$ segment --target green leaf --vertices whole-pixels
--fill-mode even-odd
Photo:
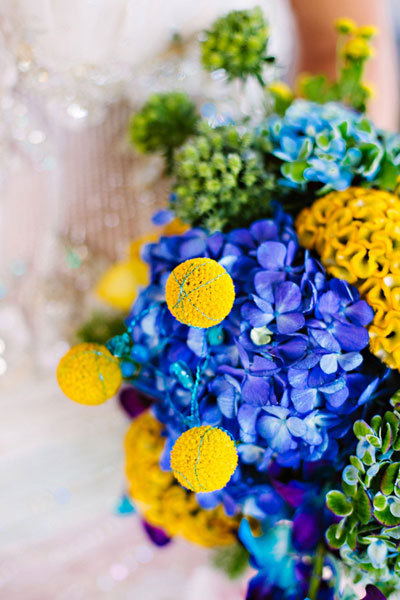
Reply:
[[[355,466],[351,465],[347,465],[343,471],[342,476],[342,481],[351,486],[357,485],[357,484],[359,480],[359,471]]]
[[[381,450],[384,455],[390,448],[392,444],[393,440],[393,435],[392,430],[389,424],[385,424],[385,431],[382,442],[382,446]]]
[[[375,453],[371,452],[371,450],[365,450],[364,454],[362,458],[363,461],[365,465],[369,466],[373,464],[375,461]]]
[[[388,502],[386,496],[380,493],[376,494],[373,501],[373,505],[375,509],[381,511],[386,509]]]
[[[343,530],[343,528],[339,528],[339,524],[332,524],[328,529],[326,533],[326,539],[329,545],[330,546],[335,549],[339,549],[344,544],[346,540],[347,534],[346,530]]]
[[[392,431],[394,437],[396,436],[399,429],[399,419],[394,412],[390,411],[387,411],[384,416],[385,423],[389,424],[389,425]]]
[[[347,533],[346,541],[349,546],[354,551],[357,545],[357,527],[353,527],[353,529]]]
[[[380,188],[391,190],[395,188],[398,175],[398,167],[395,166],[390,158],[386,155],[382,161],[378,179]]]
[[[377,475],[381,468],[382,468],[386,465],[385,464],[379,463],[374,463],[374,464],[370,466],[367,470],[366,475],[364,479],[364,482],[365,486],[370,487],[372,479]]]
[[[376,448],[380,448],[381,446],[381,440],[374,434],[368,434],[366,437],[367,441],[373,446]]]
[[[350,485],[348,484],[344,481],[342,481],[342,489],[346,496],[353,498],[356,496],[357,490],[357,485]]]
[[[382,494],[389,495],[393,493],[395,484],[398,476],[400,466],[400,462],[394,462],[389,465],[385,471],[381,480],[380,487]]]
[[[357,491],[357,493],[354,502],[354,514],[362,524],[367,524],[370,520],[372,513],[372,507],[371,502],[365,490],[360,486]]]
[[[382,422],[382,418],[380,415],[376,415],[371,419],[370,424],[371,426],[375,432],[375,433],[379,435]]]
[[[355,435],[359,440],[363,440],[364,439],[369,435],[375,435],[375,434],[371,427],[363,420],[359,420],[354,423],[353,430]]]
[[[305,181],[304,176],[304,171],[308,166],[307,161],[295,161],[293,162],[284,164],[281,169],[284,176],[296,183],[302,183]]]
[[[298,154],[298,159],[301,160],[306,160],[310,155],[312,151],[313,145],[313,144],[310,138],[305,138],[302,144]]]
[[[361,460],[356,456],[352,455],[353,456],[350,456],[349,460],[352,466],[353,466],[362,473],[365,473],[365,469],[363,464]]]
[[[390,537],[396,539],[400,539],[400,526],[395,526],[397,527],[387,528],[386,528],[382,530],[382,534],[388,535]]]
[[[326,503],[328,508],[335,514],[339,516],[346,516],[350,515],[353,511],[353,507],[342,492],[335,490],[328,492],[326,499]]]
[[[380,510],[374,509],[374,516],[378,522],[383,525],[390,526],[395,526],[400,525],[400,517],[395,517],[390,510],[388,505],[384,510]]]

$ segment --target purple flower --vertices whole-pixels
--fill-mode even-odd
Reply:
[[[263,413],[259,418],[257,422],[257,428],[258,432],[268,443],[271,448],[277,452],[282,453],[288,452],[297,448],[296,438],[300,438],[305,434],[306,426],[304,422],[299,418],[291,415],[291,411],[281,406],[271,406],[263,408]]]
[[[298,249],[297,244],[291,240],[287,246],[281,242],[269,241],[261,244],[257,250],[257,259],[263,270],[256,274],[255,279],[255,288],[260,295],[259,288],[263,289],[271,284],[284,281],[289,273],[294,273],[302,268],[291,267]]]
[[[253,327],[260,327],[271,324],[271,329],[282,334],[290,334],[296,332],[304,326],[305,318],[302,312],[302,298],[299,286],[288,280],[277,285],[273,292],[270,283],[256,287],[259,296],[253,296],[254,304],[248,303],[243,306],[242,313],[243,318],[249,321]]]

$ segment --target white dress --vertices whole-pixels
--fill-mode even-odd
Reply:
[[[68,332],[60,324],[74,325],[82,319],[84,300],[97,275],[107,262],[123,255],[129,240],[148,229],[152,212],[166,201],[167,189],[161,175],[161,160],[138,157],[127,144],[125,132],[129,115],[152,91],[183,88],[200,103],[202,98],[216,98],[224,108],[237,102],[237,89],[204,73],[199,66],[197,34],[218,16],[236,8],[244,8],[259,4],[253,0],[204,0],[198,3],[187,0],[1,0],[0,9],[0,180],[3,184],[0,213],[0,335],[2,326],[1,311],[6,304],[9,323],[9,302],[22,306],[37,342],[55,361],[59,352],[55,350],[57,339],[63,340]],[[290,61],[292,32],[287,0],[263,0],[262,5],[270,25],[270,52],[276,55],[284,72]],[[178,33],[181,44],[170,44]]]

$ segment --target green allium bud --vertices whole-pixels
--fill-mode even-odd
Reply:
[[[187,143],[177,152],[174,172],[176,179],[174,187],[175,194],[172,207],[178,217],[194,226],[201,226],[211,230],[245,226],[255,220],[270,215],[269,201],[271,185],[270,176],[265,169],[262,156],[257,147],[258,143],[256,135],[251,131],[239,132],[235,126],[230,125],[213,129],[204,123],[199,128],[199,134]],[[195,155],[202,158],[195,161],[190,158]]]
[[[261,82],[263,66],[267,58],[268,27],[264,19],[261,9],[257,7],[251,10],[233,11],[217,20],[210,30],[206,32],[207,36],[202,45],[202,62],[205,69],[211,71],[221,68],[225,69],[230,79],[237,78],[245,79],[249,76],[256,76]]]
[[[198,118],[194,104],[187,95],[181,92],[154,93],[147,101],[139,113],[132,116],[129,125],[129,135],[131,143],[140,151],[144,153],[162,152],[171,160],[173,151],[180,146],[195,132]],[[197,161],[197,156],[192,154],[191,158]]]

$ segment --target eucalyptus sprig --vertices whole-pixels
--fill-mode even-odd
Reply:
[[[342,491],[333,490],[328,493],[326,501],[328,507],[341,521],[330,526],[326,533],[326,539],[331,547],[339,549],[343,561],[352,566],[356,566],[368,573],[372,581],[390,586],[395,577],[400,575],[400,413],[398,409],[398,399],[396,395],[390,402],[395,409],[386,412],[383,416],[375,415],[368,424],[365,420],[357,420],[354,425],[354,432],[358,440],[356,455],[350,456],[349,463],[344,469],[342,475]]]

